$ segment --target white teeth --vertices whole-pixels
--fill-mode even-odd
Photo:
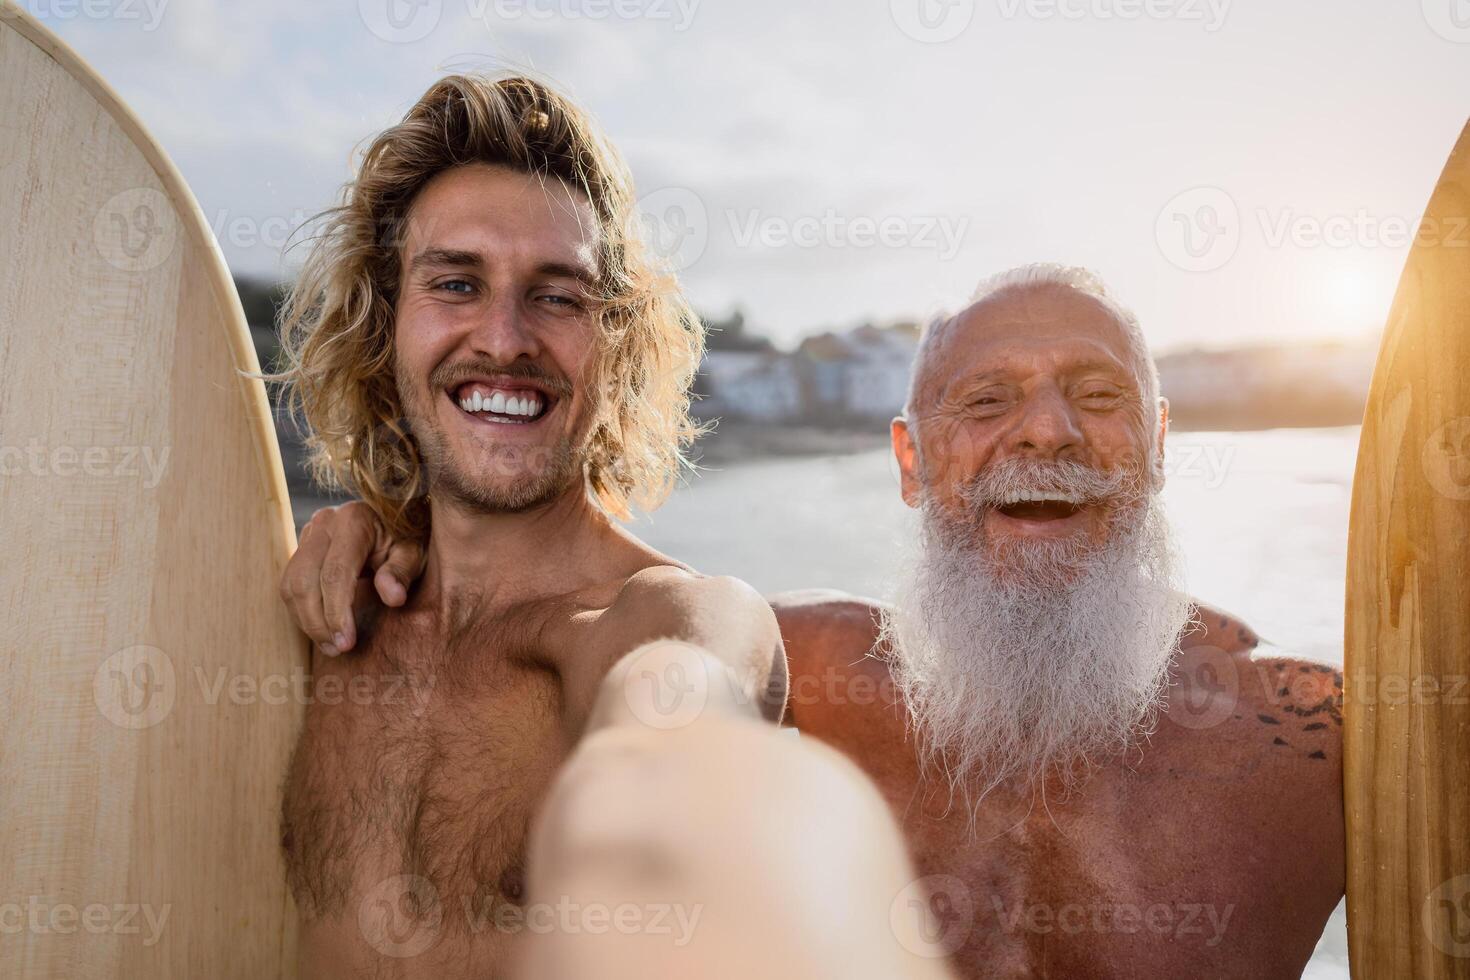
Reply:
[[[532,418],[540,414],[544,406],[543,400],[537,395],[514,396],[508,397],[504,391],[496,391],[490,395],[483,394],[478,389],[469,396],[459,399],[459,405],[464,411],[476,413],[483,412]]]
[[[1080,506],[1082,502],[1076,495],[1035,491],[1016,491],[1007,495],[1004,502],[1007,505],[1024,502],[1060,501],[1073,506]]]

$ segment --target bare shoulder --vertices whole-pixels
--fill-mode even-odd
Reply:
[[[1185,650],[1207,647],[1225,651],[1250,651],[1262,642],[1258,634],[1239,617],[1220,608],[1194,599],[1192,605],[1190,625],[1181,638],[1181,648]]]
[[[793,673],[816,673],[828,667],[847,667],[859,664],[875,652],[880,633],[882,615],[887,607],[879,601],[829,589],[811,589],[778,593],[767,597],[779,624]]]
[[[607,611],[614,622],[634,620],[666,624],[673,629],[734,618],[747,618],[768,626],[774,633],[775,623],[770,606],[755,589],[740,579],[729,576],[707,576],[681,566],[655,565],[640,570],[627,579]]]
[[[1301,751],[1307,760],[1329,764],[1328,768],[1341,770],[1343,679],[1340,670],[1333,665],[1289,654],[1270,647],[1256,647],[1249,657],[1250,678],[1242,687],[1243,700],[1254,710],[1256,721],[1272,733],[1272,744],[1278,746],[1283,742]]]
[[[790,670],[788,716],[797,727],[825,738],[854,727],[868,730],[875,720],[861,706],[868,705],[887,712],[898,701],[886,651],[880,647],[882,617],[887,607],[878,601],[831,590],[804,590],[777,594],[769,597],[779,623]]]
[[[1213,762],[1245,774],[1257,772],[1277,778],[1285,773],[1335,792],[1341,778],[1342,744],[1342,674],[1333,666],[1264,646],[1228,650],[1211,644],[1182,645],[1171,676],[1165,725],[1182,730],[1185,741],[1207,740]]]
[[[671,640],[692,644],[727,665],[734,680],[763,692],[766,684],[784,685],[785,671],[778,626],[769,605],[751,586],[734,577],[702,575],[679,565],[655,565],[641,568],[618,584],[614,593],[595,609],[584,609],[577,614],[586,629],[572,654],[561,667],[564,684],[580,692],[578,703],[590,705],[598,684],[621,658],[654,641]],[[775,696],[760,693],[763,706]],[[785,695],[775,700],[778,708]]]
[[[1196,601],[1191,627],[1183,636],[1171,676],[1166,719],[1185,734],[1208,739],[1211,755],[1224,765],[1238,767],[1240,772],[1283,774],[1282,766],[1309,783],[1319,782],[1334,793],[1341,777],[1342,675],[1335,667],[1270,646],[1241,619],[1214,606]]]
[[[1268,848],[1282,868],[1293,868],[1320,890],[1328,909],[1342,891],[1344,834],[1342,815],[1342,680],[1335,667],[1260,644],[1231,650],[1215,644],[1182,645],[1172,673],[1166,707],[1157,729],[1159,769],[1168,787],[1187,779],[1205,810],[1206,825],[1218,827],[1240,846]]]

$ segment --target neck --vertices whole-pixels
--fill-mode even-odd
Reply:
[[[593,505],[580,483],[546,504],[521,512],[489,513],[469,508],[456,499],[430,499],[431,530],[424,573],[416,593],[416,605],[448,617],[452,606],[462,597],[474,596],[478,606],[507,603],[577,587],[578,571],[595,573],[597,556],[607,550],[598,544],[617,532],[611,521]]]

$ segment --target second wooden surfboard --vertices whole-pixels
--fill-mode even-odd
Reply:
[[[1345,669],[1345,807],[1348,836],[1348,918],[1351,973],[1358,980],[1470,978],[1470,131],[1467,126],[1434,192],[1392,308],[1370,392],[1355,477],[1348,548]]]

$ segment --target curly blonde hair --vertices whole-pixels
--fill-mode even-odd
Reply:
[[[704,351],[703,329],[672,276],[644,243],[629,168],[584,111],[545,83],[523,76],[450,75],[435,83],[399,123],[378,136],[367,149],[338,206],[323,213],[304,266],[282,310],[281,334],[285,368],[274,379],[285,382],[290,412],[304,424],[311,476],[321,485],[354,493],[371,506],[395,537],[419,537],[428,530],[427,482],[418,446],[406,425],[394,375],[394,315],[400,276],[400,251],[415,195],[436,175],[463,164],[486,163],[541,177],[554,177],[587,197],[600,225],[596,308],[599,348],[590,386],[594,413],[582,464],[587,489],[605,510],[626,520],[633,504],[648,511],[663,503],[687,459],[684,452],[699,432],[689,413],[691,383]]]

